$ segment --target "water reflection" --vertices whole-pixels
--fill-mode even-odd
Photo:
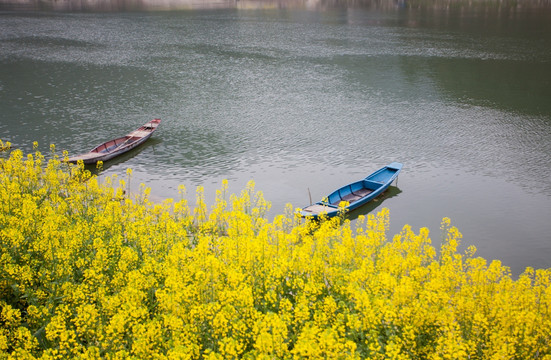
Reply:
[[[230,192],[239,193],[251,178],[272,204],[272,216],[282,212],[287,202],[299,206],[308,201],[308,188],[315,199],[394,160],[406,164],[400,179],[400,196],[382,199],[382,206],[391,208],[391,230],[400,231],[404,223],[438,229],[442,217],[449,215],[472,244],[485,244],[487,257],[506,259],[519,268],[525,265],[549,266],[532,256],[551,251],[541,240],[548,239],[551,211],[551,108],[548,88],[551,30],[546,35],[534,29],[547,29],[549,11],[531,12],[520,6],[512,20],[501,18],[497,11],[480,11],[475,7],[455,7],[434,11],[413,7],[410,1],[405,8],[390,10],[346,6],[312,11],[288,8],[249,11],[237,9],[198,11],[111,13],[0,13],[0,137],[30,151],[36,139],[47,154],[50,143],[76,154],[158,116],[164,122],[145,148],[107,165],[102,175],[124,175],[126,168],[133,168],[132,185],[147,184],[157,198],[178,197],[178,185],[186,185],[192,204],[196,185],[203,185],[210,205],[223,178],[230,180]],[[522,244],[526,258],[517,260],[518,252],[514,246],[502,246],[506,242]]]
[[[112,0],[108,1],[96,0],[41,1],[29,0],[0,0],[0,10],[19,10],[76,11],[109,12],[132,11],[163,11],[213,9],[265,10],[274,9],[308,9],[317,10],[341,8],[358,8],[374,10],[392,11],[402,9],[416,9],[452,11],[461,12],[475,10],[483,16],[489,13],[514,13],[520,9],[527,9],[540,8],[548,5],[548,2],[533,0],[524,0],[520,6],[517,0],[499,1],[441,0]]]
[[[360,216],[364,216],[370,213],[374,213],[381,210],[384,206],[383,205],[386,200],[393,198],[398,196],[402,191],[396,184],[395,186],[391,186],[379,196],[367,204],[351,212],[347,216],[347,218],[352,221],[357,219]]]
[[[502,55],[512,59],[481,59],[478,55],[476,59],[456,58],[432,58],[427,60],[428,66],[432,69],[429,73],[436,85],[447,97],[461,101],[470,105],[490,107],[503,110],[537,116],[551,114],[551,102],[546,100],[551,99],[551,87],[548,83],[540,81],[542,78],[551,79],[551,68],[548,64],[535,62],[528,65],[523,61],[519,61],[517,56],[524,57],[535,56],[526,52],[525,47],[516,49],[509,46],[509,51]]]

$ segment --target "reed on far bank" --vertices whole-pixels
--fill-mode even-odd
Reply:
[[[389,210],[359,218],[355,226],[340,218],[313,223],[297,218],[291,205],[271,222],[265,217],[269,205],[251,181],[240,195],[227,194],[227,182],[223,182],[212,206],[205,204],[202,187],[196,190],[196,203],[190,206],[185,197],[156,204],[149,201],[147,187],[138,194],[128,192],[131,170],[122,178],[112,177],[101,183],[81,165],[68,165],[53,149],[49,161],[39,152],[27,154],[6,148],[0,155],[0,359],[303,359],[324,359],[551,359],[551,270],[528,269],[516,280],[498,260],[490,263],[476,256],[474,246],[459,252],[461,234],[446,217],[434,241],[426,227],[415,234],[407,224],[400,233],[388,238]]]

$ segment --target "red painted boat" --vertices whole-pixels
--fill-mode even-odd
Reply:
[[[81,160],[86,164],[92,164],[102,160],[104,162],[122,154],[144,143],[156,130],[162,119],[153,119],[125,136],[114,139],[101,144],[84,154],[73,156],[68,159],[69,162],[75,163]]]

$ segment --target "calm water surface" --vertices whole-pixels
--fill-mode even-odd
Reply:
[[[308,190],[316,200],[343,184],[361,178],[394,160],[405,164],[397,186],[375,204],[355,212],[352,217],[388,206],[391,216],[390,237],[408,223],[415,230],[428,226],[436,246],[440,240],[440,220],[448,216],[464,235],[463,246],[476,245],[480,256],[500,260],[518,274],[527,266],[551,268],[551,12],[543,10],[487,11],[472,9],[446,11],[378,10],[357,8],[324,10],[224,10],[145,13],[0,13],[0,137],[29,152],[35,140],[46,153],[51,142],[73,154],[87,150],[112,137],[122,135],[155,116],[164,119],[160,129],[144,147],[106,165],[103,175],[124,174],[127,168],[133,168],[132,184],[136,190],[141,182],[152,188],[153,199],[178,197],[178,185],[184,184],[192,201],[196,186],[203,185],[209,203],[223,179],[229,179],[231,192],[239,192],[251,178],[272,204],[271,217],[282,212],[287,202],[298,208],[309,203]]]

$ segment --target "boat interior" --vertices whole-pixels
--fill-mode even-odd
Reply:
[[[351,204],[369,195],[379,188],[384,185],[383,183],[369,180],[360,180],[362,181],[355,182],[335,191],[328,196],[327,201],[323,201],[319,203],[313,204],[303,209],[304,211],[315,214],[326,213],[330,211],[335,211],[339,206],[340,202],[345,201]]]
[[[97,147],[90,152],[104,153],[108,153],[118,148],[123,145],[131,143],[140,138],[137,138],[129,136],[125,136],[125,137],[118,138],[107,142]]]
[[[346,201],[350,203],[350,204],[363,198],[379,188],[379,187],[383,186],[383,183],[375,181],[367,180],[362,180],[348,185],[335,191],[328,196],[328,204],[338,206],[341,201]]]

